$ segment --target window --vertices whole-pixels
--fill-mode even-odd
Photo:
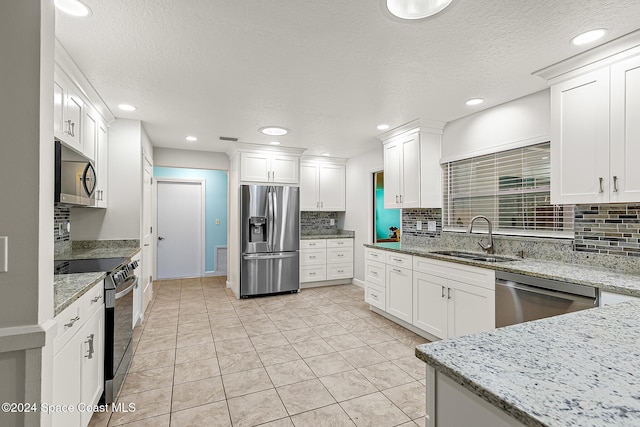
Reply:
[[[443,212],[443,229],[450,231],[465,231],[472,217],[476,215],[486,215],[492,222],[496,233],[503,234],[560,237],[573,237],[573,205],[550,205],[550,142],[540,144],[443,164],[444,205]],[[482,227],[487,226],[481,222],[477,226]]]

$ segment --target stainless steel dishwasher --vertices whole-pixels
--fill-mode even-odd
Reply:
[[[562,282],[500,271],[496,271],[495,306],[495,315],[496,327],[501,327],[576,311],[597,307],[599,303],[599,294],[596,288],[584,285]]]

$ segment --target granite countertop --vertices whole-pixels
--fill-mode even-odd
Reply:
[[[527,426],[640,426],[640,309],[640,302],[632,301],[599,308],[595,308],[497,329],[493,331],[421,345],[416,348],[416,356],[488,402],[509,414]]]
[[[112,258],[121,257],[129,258],[140,252],[140,247],[100,247],[98,248],[73,248],[72,251],[56,254],[55,259],[57,261],[63,260],[82,259]]]
[[[356,232],[349,230],[337,230],[337,232],[329,234],[301,234],[300,238],[301,240],[322,239],[327,239],[350,238],[354,238]]]
[[[621,273],[614,270],[575,264],[550,261],[529,258],[519,259],[514,257],[514,261],[498,262],[491,262],[475,261],[433,253],[435,251],[446,250],[450,248],[432,246],[427,248],[398,243],[365,244],[366,247],[387,250],[401,253],[426,257],[496,270],[522,274],[537,277],[573,283],[582,284],[618,293],[640,297],[640,274]]]
[[[54,316],[56,316],[98,283],[106,277],[106,272],[96,272],[94,273],[84,273],[62,274],[54,276]]]

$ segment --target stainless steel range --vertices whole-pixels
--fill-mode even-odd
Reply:
[[[95,272],[106,271],[108,275],[105,279],[105,336],[104,375],[105,381],[103,394],[100,403],[112,403],[120,390],[132,358],[132,336],[133,300],[134,290],[138,285],[138,279],[134,272],[138,265],[138,261],[131,261],[127,258],[101,258],[99,259],[80,259],[57,261],[55,265],[55,274]]]

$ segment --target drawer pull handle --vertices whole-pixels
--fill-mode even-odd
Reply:
[[[618,192],[619,191],[618,186],[618,178],[617,176],[613,176],[614,192]]]
[[[448,299],[451,299],[451,288],[449,288],[447,289]]]
[[[309,246],[316,246],[316,244],[314,243],[310,243]]]
[[[599,177],[599,193],[603,193],[604,192],[603,183],[603,178],[601,177]]]
[[[309,256],[310,259],[314,259],[317,257],[315,256]]]
[[[402,262],[403,260],[402,259],[394,258],[393,260],[397,262]]]
[[[378,276],[378,273],[374,271],[371,271],[370,274],[374,276]]]
[[[338,245],[342,245],[345,243],[343,242],[337,242]]]
[[[70,322],[65,324],[64,326],[69,328],[73,326],[80,318],[81,317],[77,316],[74,318],[70,319]]]
[[[344,270],[338,270],[338,273],[344,273]]]
[[[102,298],[102,295],[99,295],[97,296],[91,300],[91,302],[92,304],[98,301]]]
[[[373,298],[378,299],[378,295],[373,293],[370,293],[370,294]]]
[[[92,334],[87,337],[87,341],[86,341],[89,347],[88,350],[88,354],[84,356],[89,359],[92,359],[92,356],[95,351],[94,350],[94,334]]]
[[[338,257],[342,257],[345,255],[343,254],[337,254]]]
[[[441,287],[442,289],[441,297],[444,298],[445,296],[445,287],[443,286]]]
[[[310,272],[309,275],[312,276],[317,274],[314,272]]]
[[[393,269],[394,272],[402,274],[402,271],[398,269]]]

